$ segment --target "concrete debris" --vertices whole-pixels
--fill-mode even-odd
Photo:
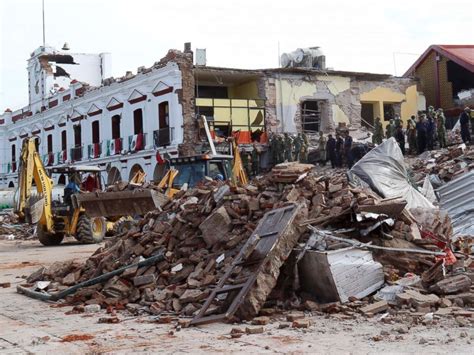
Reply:
[[[20,223],[18,216],[14,212],[9,212],[5,210],[0,212],[0,239],[13,240],[17,239],[26,240],[33,239],[35,236],[35,227],[24,223]]]
[[[162,321],[186,317],[196,317],[211,295],[206,314],[224,314],[231,296],[251,275],[257,282],[248,286],[246,296],[242,298],[232,320],[253,319],[253,325],[267,325],[280,310],[292,310],[284,326],[307,329],[311,323],[300,310],[350,317],[361,314],[369,316],[382,312],[423,312],[437,314],[440,310],[463,318],[468,313],[463,308],[473,304],[472,279],[474,264],[468,253],[458,253],[457,246],[451,243],[452,229],[449,217],[435,208],[407,210],[405,199],[387,197],[383,199],[368,187],[351,185],[343,172],[334,169],[330,174],[315,171],[310,164],[286,163],[277,166],[268,174],[259,176],[247,186],[236,186],[220,181],[206,181],[191,189],[181,191],[159,208],[136,220],[133,228],[109,240],[83,263],[72,262],[55,263],[46,269],[41,268],[26,279],[31,288],[43,280],[44,292],[61,290],[161,253],[165,254],[165,259],[148,266],[130,268],[103,283],[79,289],[64,300],[69,304],[91,306],[107,309],[124,309],[133,314],[147,312],[159,317]],[[276,230],[279,222],[267,218],[276,211],[290,209],[291,217]],[[327,277],[329,288],[312,288],[314,293],[308,292],[307,281]],[[307,268],[303,266],[317,254],[326,261]],[[225,275],[228,281],[223,292],[212,295]],[[263,327],[245,329],[248,334],[263,332]],[[372,295],[385,285],[384,292]],[[389,218],[392,223],[378,223]],[[244,331],[231,334],[237,338]],[[269,251],[262,247],[272,244]]]

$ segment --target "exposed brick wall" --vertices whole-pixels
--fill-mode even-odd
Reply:
[[[436,85],[435,62],[435,58],[436,54],[437,53],[433,52],[428,55],[421,65],[417,68],[414,75],[420,79],[420,89],[424,94],[426,98],[426,102],[427,106],[431,105],[436,107]]]
[[[182,106],[183,124],[183,142],[178,148],[180,156],[185,156],[194,155],[198,153],[196,149],[196,144],[198,133],[197,123],[195,117],[195,97],[194,93],[195,85],[193,62],[193,56],[192,52],[183,53],[183,52],[176,50],[170,50],[166,56],[157,63],[157,66],[161,66],[170,61],[175,62],[178,66],[181,72],[182,78],[182,89],[177,89],[176,91],[179,101]]]
[[[427,106],[432,106],[437,107],[436,98],[436,63],[435,65],[436,52],[432,51],[418,68],[417,67],[414,75],[420,79],[420,87],[426,98]],[[438,67],[440,86],[440,105],[444,110],[455,106],[453,99],[453,93],[452,84],[448,80],[447,64],[449,60],[441,55],[441,59],[438,63]]]
[[[454,106],[453,98],[453,94],[452,83],[448,81],[448,77],[447,64],[449,60],[445,57],[441,57],[439,64],[439,69],[440,91],[440,106],[444,109],[450,108]]]

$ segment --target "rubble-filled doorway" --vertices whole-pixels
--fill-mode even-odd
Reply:
[[[301,117],[302,131],[311,133],[314,132],[318,132],[321,128],[321,113],[322,101],[316,100],[308,100],[302,102],[301,111]]]

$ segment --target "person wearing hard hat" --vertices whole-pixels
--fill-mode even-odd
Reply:
[[[459,118],[461,129],[461,137],[464,143],[470,143],[471,139],[470,133],[469,131],[470,111],[471,111],[469,107],[466,107],[462,113],[460,114]]]

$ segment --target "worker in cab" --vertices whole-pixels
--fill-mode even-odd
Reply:
[[[81,191],[78,183],[78,179],[80,181],[79,177],[75,174],[73,174],[68,177],[69,181],[64,190],[64,203],[66,203],[70,208],[71,213],[74,209],[72,207],[72,201],[71,197],[72,195],[80,192]]]

